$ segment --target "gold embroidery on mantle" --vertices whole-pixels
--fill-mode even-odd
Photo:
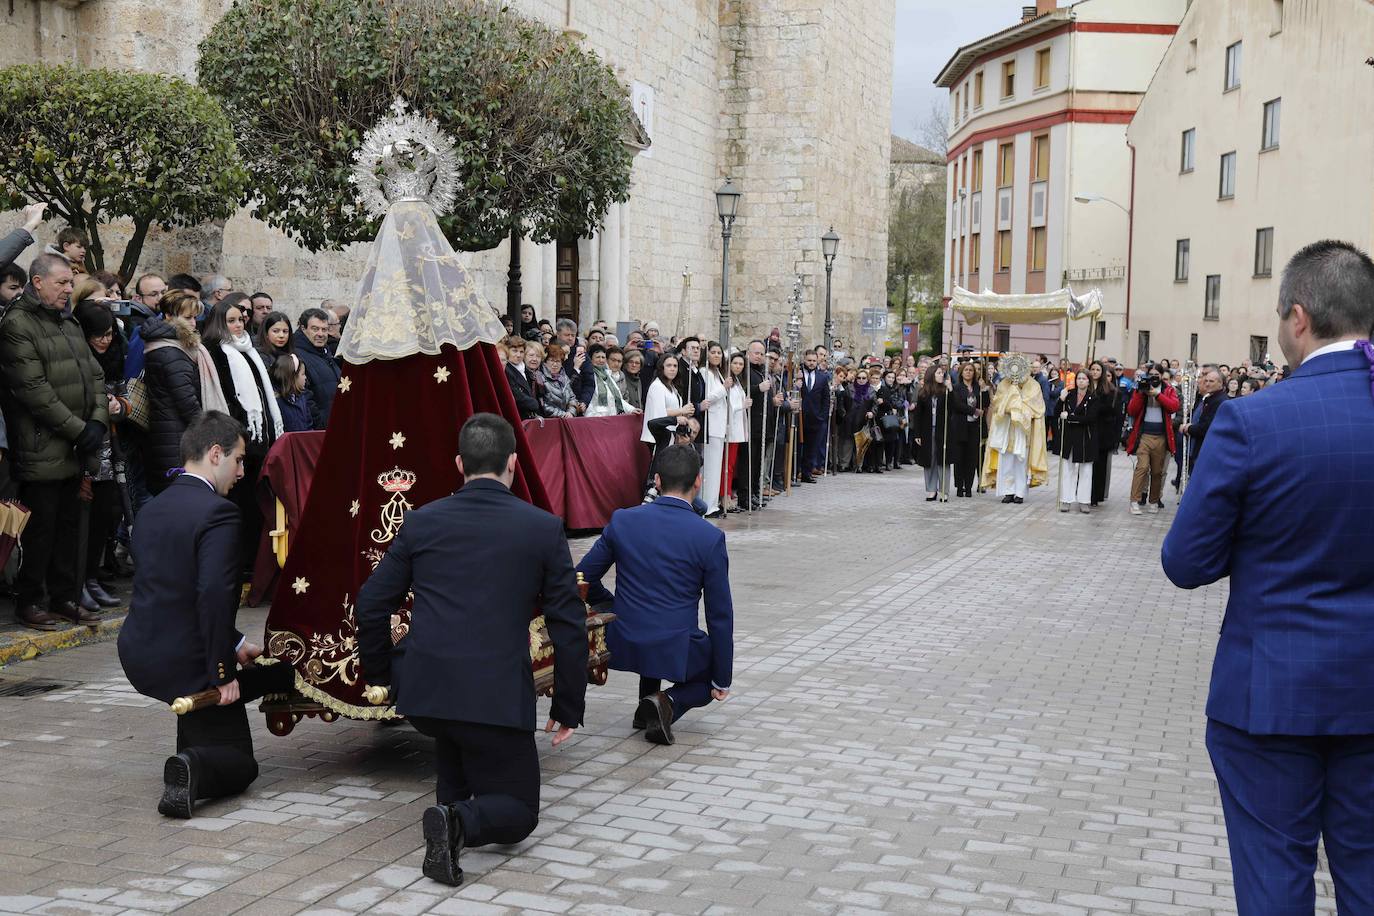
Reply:
[[[377,483],[386,492],[391,494],[390,499],[380,507],[380,527],[371,531],[371,539],[378,544],[387,544],[393,539],[404,521],[405,513],[413,507],[406,499],[404,494],[412,488],[418,479],[414,472],[395,467],[390,471],[384,472],[377,477]]]

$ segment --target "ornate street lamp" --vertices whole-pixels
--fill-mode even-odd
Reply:
[[[728,176],[726,182],[715,192],[718,214],[722,227],[722,276],[721,299],[719,318],[720,324],[720,334],[719,341],[723,349],[729,351],[730,312],[728,275],[729,271],[728,255],[733,223],[737,214],[741,193]]]
[[[822,250],[826,266],[826,291],[824,329],[825,345],[828,351],[832,350],[834,345],[833,324],[831,310],[831,291],[833,266],[840,240],[832,225],[828,232],[822,236]]]

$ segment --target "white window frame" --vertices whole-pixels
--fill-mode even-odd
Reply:
[[[1228,92],[1237,89],[1241,84],[1242,42],[1238,41],[1226,47],[1225,55],[1224,92]]]
[[[1236,150],[1221,154],[1219,168],[1219,184],[1218,199],[1227,200],[1234,198],[1235,194],[1237,158]]]
[[[1195,169],[1196,137],[1196,128],[1190,128],[1182,132],[1181,143],[1180,174],[1192,173]]]
[[[1220,315],[1221,275],[1208,275],[1206,279],[1204,297],[1204,321],[1220,321]]]
[[[1262,125],[1261,152],[1277,149],[1280,144],[1281,118],[1281,97],[1264,103],[1262,111]]]
[[[1175,255],[1175,267],[1174,282],[1185,283],[1189,280],[1191,245],[1190,238],[1176,240]]]

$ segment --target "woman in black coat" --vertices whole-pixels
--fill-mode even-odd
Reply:
[[[1106,364],[1099,360],[1091,363],[1088,372],[1091,382],[1090,386],[1098,398],[1096,453],[1093,457],[1091,507],[1106,501],[1112,454],[1116,453],[1120,446],[1121,427],[1124,415],[1124,404],[1114,376]]]
[[[1060,444],[1060,467],[1063,502],[1060,507],[1061,511],[1068,512],[1076,502],[1080,511],[1087,514],[1091,501],[1092,465],[1098,454],[1098,426],[1102,401],[1100,396],[1092,390],[1090,373],[1081,372],[1076,375],[1074,389],[1064,389],[1060,395],[1060,411],[1063,432]]]
[[[946,499],[944,474],[948,460],[950,405],[943,367],[932,365],[927,368],[922,385],[916,399],[913,436],[916,447],[916,463],[925,469],[926,502],[942,498]]]
[[[955,383],[949,399],[951,414],[949,431],[950,461],[953,466],[957,497],[972,497],[979,463],[980,433],[984,408],[985,388],[979,384],[977,367],[970,361],[959,366],[959,377]]]
[[[874,402],[874,415],[882,432],[884,451],[884,468],[890,470],[900,470],[899,456],[901,440],[904,433],[903,423],[906,419],[907,400],[896,382],[896,373],[894,369],[887,369],[882,376],[882,386],[878,389]]]
[[[148,398],[148,421],[146,431],[139,437],[148,491],[155,496],[169,485],[168,471],[181,466],[180,440],[187,427],[202,411],[200,378],[195,355],[200,344],[199,336],[190,318],[156,316],[145,321],[140,332],[144,345],[143,384]]]

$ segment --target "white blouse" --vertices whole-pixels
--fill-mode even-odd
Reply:
[[[666,417],[669,411],[678,409],[682,406],[680,397],[676,391],[661,380],[656,378],[647,392],[644,405],[641,441],[650,444],[654,443],[654,438],[648,426],[649,421]]]

